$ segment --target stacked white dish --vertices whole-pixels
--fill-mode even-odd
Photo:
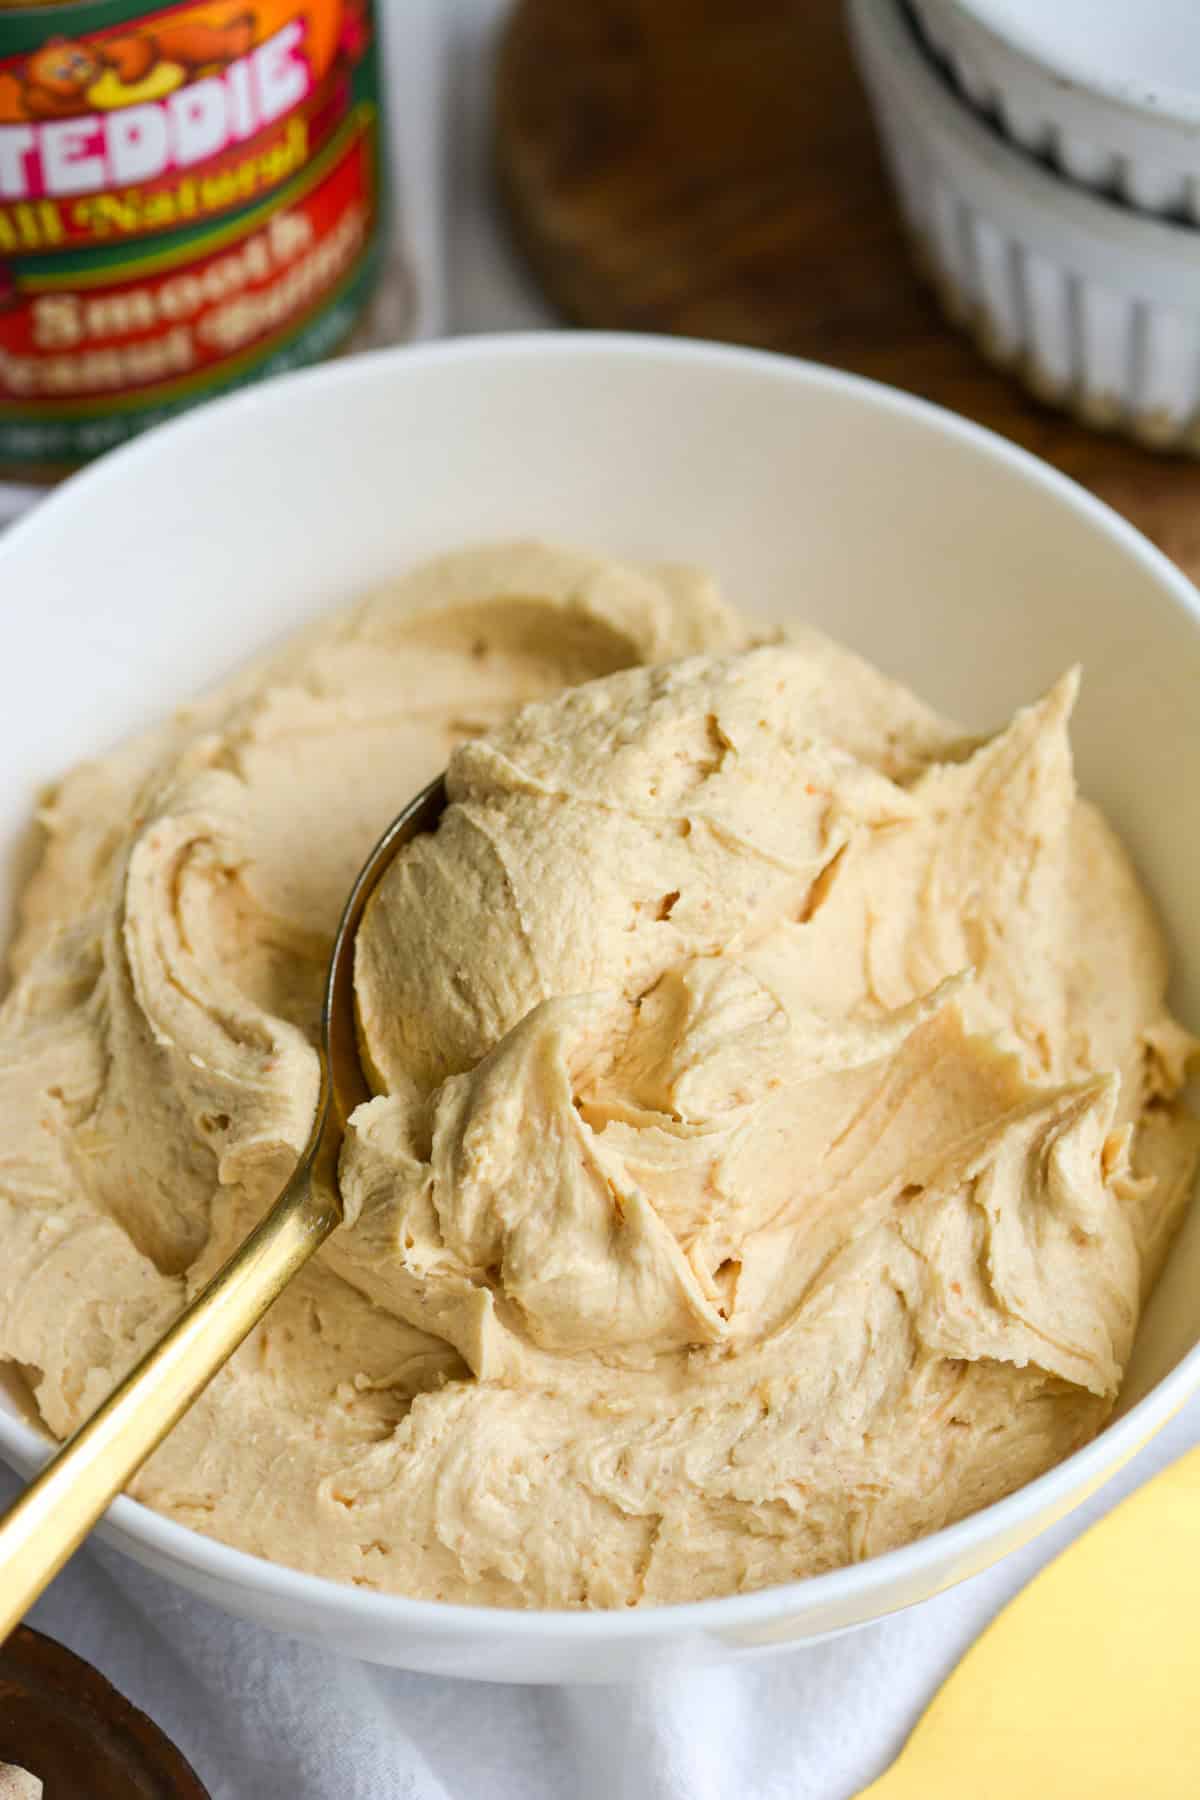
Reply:
[[[852,35],[906,223],[951,317],[969,329],[987,355],[1013,368],[1041,398],[1073,411],[1089,424],[1125,431],[1151,446],[1200,452],[1200,11],[1191,0],[1107,0],[1102,8],[1083,0],[912,0],[849,0]]]
[[[1134,208],[1200,222],[1200,9],[1190,0],[986,0],[910,0],[926,40],[949,67],[962,91],[1018,144],[1051,162],[1071,179],[1120,198]]]

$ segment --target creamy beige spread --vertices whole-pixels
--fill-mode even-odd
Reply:
[[[42,1787],[40,1780],[27,1769],[19,1769],[14,1762],[0,1762],[0,1800],[41,1800]]]
[[[16,1765],[0,1762],[0,1800],[41,1800],[44,1791],[42,1780]]]
[[[1011,1491],[1092,1437],[1112,1410],[1139,1315],[1189,1194],[1200,1133],[1174,1099],[1194,1043],[1165,1013],[1166,954],[1151,910],[1118,840],[1074,788],[1068,733],[1074,673],[989,739],[970,740],[868,664],[811,632],[762,644],[701,575],[515,544],[445,558],[303,637],[150,735],[73,772],[46,802],[43,858],[26,894],[0,1036],[0,1355],[22,1367],[50,1429],[68,1432],[233,1248],[288,1175],[312,1119],[320,979],[342,899],[375,834],[447,760],[450,808],[390,871],[359,938],[356,976],[363,1050],[378,1096],[355,1115],[341,1166],[347,1220],[138,1477],[136,1494],[182,1522],[289,1565],[418,1596],[525,1606],[615,1606],[717,1595],[824,1570],[911,1540]]]

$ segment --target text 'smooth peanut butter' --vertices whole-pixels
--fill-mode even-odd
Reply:
[[[0,1],[0,473],[47,476],[109,448],[155,421],[225,389],[320,358],[346,339],[369,296],[380,262],[381,157],[374,28],[369,0],[193,0],[152,10],[131,0],[87,0],[13,8]]]

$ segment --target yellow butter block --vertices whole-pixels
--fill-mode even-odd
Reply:
[[[862,1797],[883,1800],[1033,1800],[1048,1794],[1059,1800],[1193,1800],[1200,1796],[1200,1449],[1192,1451],[1114,1509],[1028,1585],[980,1637],[936,1696],[895,1763]]]

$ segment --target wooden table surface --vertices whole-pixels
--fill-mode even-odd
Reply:
[[[780,349],[878,378],[951,407],[1037,452],[1112,503],[1200,581],[1200,463],[1157,455],[1113,437],[1097,435],[1035,401],[948,325],[912,267],[835,0],[520,0],[501,43],[496,90],[497,166],[514,231],[545,288],[566,316],[580,324],[688,334]]]

